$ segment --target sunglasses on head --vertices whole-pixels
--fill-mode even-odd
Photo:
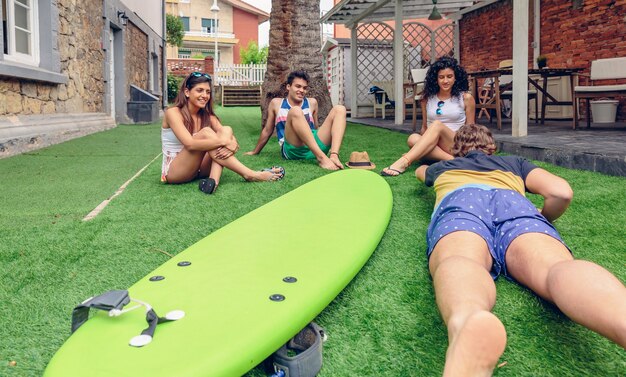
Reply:
[[[209,74],[201,72],[193,72],[192,71],[191,76],[196,77],[204,77],[209,79],[210,80],[211,80],[211,76]]]
[[[442,107],[444,106],[445,102],[443,101],[439,101],[437,104],[436,114],[438,115],[442,115]]]

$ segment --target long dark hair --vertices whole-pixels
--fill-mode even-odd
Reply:
[[[438,75],[441,70],[449,68],[454,71],[455,79],[455,83],[454,83],[451,91],[452,97],[457,97],[468,90],[469,86],[467,73],[458,63],[456,59],[448,56],[444,56],[439,59],[429,67],[425,79],[425,85],[423,98],[426,100],[439,92],[440,88],[438,84]]]
[[[212,89],[212,83],[211,77],[207,74],[195,72],[187,76],[182,83],[174,103],[174,106],[179,108],[183,118],[183,123],[191,135],[193,132],[193,120],[187,106],[189,100],[183,91],[186,89],[190,90],[197,85],[203,83],[208,83]],[[213,109],[213,104],[214,92],[212,90],[210,98],[205,107],[199,110],[198,114],[201,120],[201,129],[210,125],[210,116],[212,115],[218,118]]]

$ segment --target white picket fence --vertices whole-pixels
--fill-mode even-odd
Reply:
[[[216,68],[216,82],[218,85],[241,86],[249,86],[262,85],[267,67],[265,64],[250,64],[246,65],[242,64],[236,64],[234,65],[221,65]]]

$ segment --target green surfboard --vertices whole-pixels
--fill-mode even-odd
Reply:
[[[373,172],[362,170],[346,170],[329,174],[303,185],[221,228],[180,253],[128,289],[131,298],[149,303],[160,316],[175,309],[186,313],[181,320],[159,324],[151,342],[143,347],[130,346],[129,341],[147,327],[145,310],[137,309],[112,318],[105,311],[91,310],[96,313],[72,334],[51,360],[44,376],[240,376],[264,360],[317,316],[355,276],[369,258],[381,239],[390,219],[392,204],[391,190],[383,178]],[[164,277],[156,282],[149,279],[155,276]],[[191,262],[181,267],[179,262]]]

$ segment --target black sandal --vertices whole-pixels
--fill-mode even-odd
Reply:
[[[199,182],[199,189],[203,192],[207,194],[212,194],[214,193],[217,186],[215,180],[212,178],[207,178],[205,179],[201,179]]]

